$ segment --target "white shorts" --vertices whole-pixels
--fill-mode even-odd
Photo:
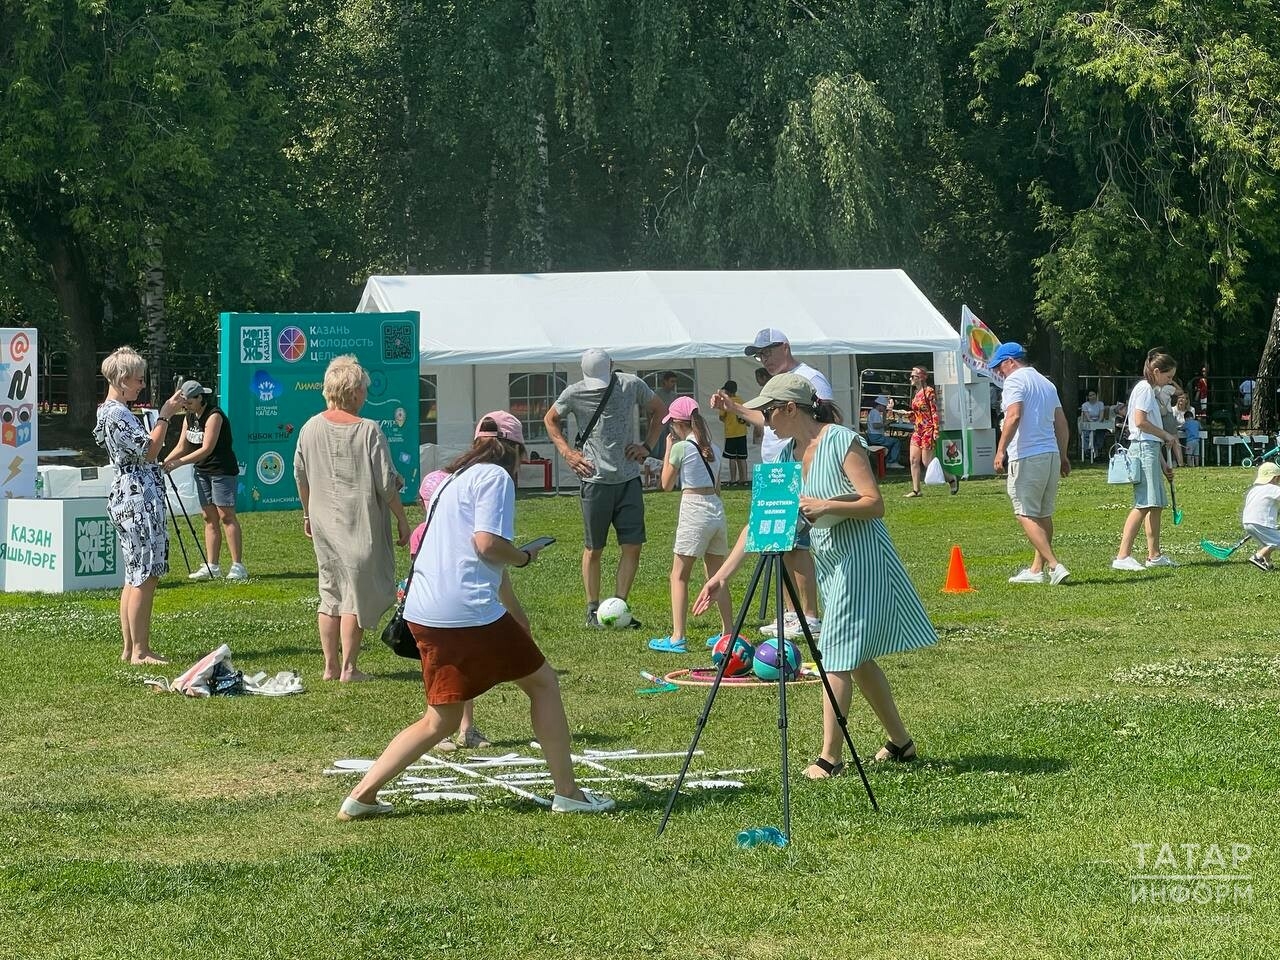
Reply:
[[[1280,546],[1280,529],[1251,523],[1243,524],[1245,532],[1260,544],[1273,547]]]
[[[1007,491],[1012,502],[1014,515],[1032,518],[1043,518],[1052,517],[1055,508],[1060,468],[1058,453],[1044,453],[1010,461],[1008,467]]]
[[[708,553],[724,557],[728,552],[726,516],[721,498],[715,494],[682,493],[681,504],[673,552],[679,556],[701,557]]]

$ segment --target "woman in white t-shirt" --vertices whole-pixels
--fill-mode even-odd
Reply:
[[[392,806],[377,801],[378,790],[459,727],[464,703],[502,682],[515,682],[530,699],[532,724],[556,790],[551,805],[553,812],[603,812],[615,806],[612,798],[578,788],[574,776],[568,727],[556,675],[532,639],[528,619],[513,590],[507,566],[528,567],[542,547],[514,547],[515,475],[524,451],[522,423],[507,411],[494,411],[480,420],[472,447],[444,469],[451,475],[433,493],[430,508],[434,510],[417,555],[404,613],[420,652],[427,707],[422,717],[396,735],[339,810],[340,821],[391,813]]]
[[[1176,435],[1164,429],[1156,390],[1172,383],[1176,370],[1176,362],[1167,354],[1154,350],[1148,354],[1142,378],[1134,387],[1128,402],[1127,430],[1130,441],[1129,456],[1139,464],[1140,476],[1134,487],[1134,506],[1126,519],[1117,556],[1111,565],[1115,570],[1142,571],[1145,565],[1131,555],[1139,528],[1145,525],[1147,545],[1145,568],[1177,566],[1173,560],[1161,552],[1160,539],[1161,513],[1167,502],[1163,477],[1172,477],[1172,470],[1163,457],[1163,444],[1177,442]]]
[[[681,503],[674,545],[674,556],[670,577],[672,628],[670,635],[649,640],[649,648],[661,652],[688,653],[686,634],[689,598],[689,581],[694,563],[701,556],[708,579],[719,570],[728,552],[726,516],[720,494],[721,449],[710,441],[710,433],[695,400],[689,397],[677,397],[672,403],[664,420],[670,427],[661,481],[664,491],[674,490],[678,478],[681,490]],[[712,646],[723,636],[732,632],[733,614],[727,591],[717,597],[722,631],[707,642]]]

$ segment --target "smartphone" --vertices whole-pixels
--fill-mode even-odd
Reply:
[[[530,541],[517,548],[521,550],[541,549],[550,546],[556,542],[556,538],[547,536],[543,536]]]

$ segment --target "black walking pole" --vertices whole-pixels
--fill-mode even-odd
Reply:
[[[189,559],[177,520],[177,514],[169,509],[170,518],[173,524],[175,538],[178,542],[189,574],[193,572],[190,566]]]

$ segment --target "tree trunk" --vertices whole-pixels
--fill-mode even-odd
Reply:
[[[93,308],[95,300],[85,257],[75,238],[50,216],[44,215],[38,227],[41,250],[52,271],[54,290],[66,327],[68,390],[68,421],[71,426],[84,429],[92,425],[98,384],[97,337],[99,324]]]
[[[154,227],[148,229],[146,244],[147,264],[143,276],[142,307],[148,338],[149,363],[148,367],[151,405],[158,407],[172,392],[170,381],[171,369],[167,336],[167,321],[165,303],[165,278],[162,247]]]
[[[1250,421],[1252,431],[1260,433],[1272,433],[1276,428],[1275,405],[1277,384],[1277,376],[1280,372],[1280,295],[1278,295],[1269,330],[1255,380]]]

